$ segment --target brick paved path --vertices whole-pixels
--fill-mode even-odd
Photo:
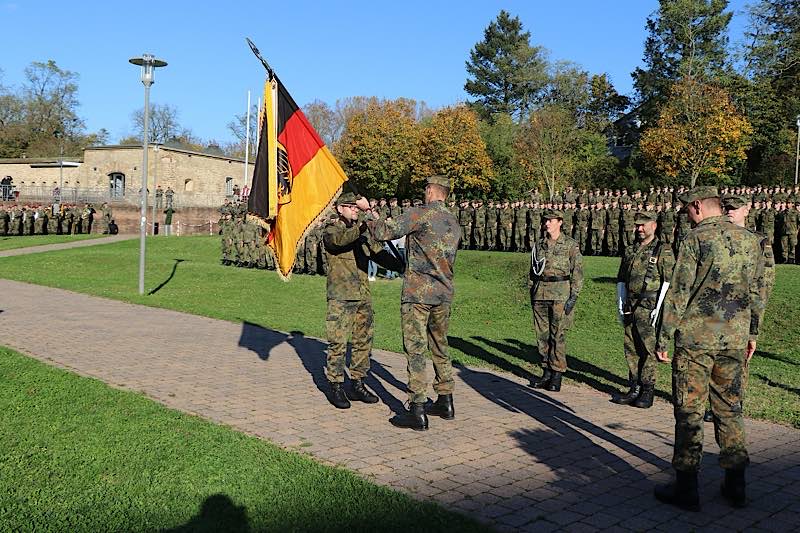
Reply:
[[[764,422],[748,420],[752,467],[748,472],[751,506],[735,511],[719,497],[720,474],[712,431],[707,431],[705,469],[701,476],[703,513],[684,513],[657,503],[652,496],[653,485],[671,477],[672,410],[664,401],[647,411],[610,404],[606,395],[587,388],[566,385],[560,394],[539,393],[511,374],[463,367],[457,370],[456,421],[431,419],[431,431],[420,433],[394,428],[386,421],[404,402],[405,361],[402,355],[377,351],[370,385],[384,402],[371,406],[357,404],[347,412],[334,409],[323,397],[325,344],[300,332],[280,333],[250,323],[237,324],[0,279],[0,344],[121,388],[139,391],[170,407],[200,415],[353,470],[374,481],[476,516],[502,530],[672,530],[677,531],[800,530],[800,431]],[[47,301],[52,305],[32,307],[24,302]]]
[[[137,236],[127,234],[125,235],[118,235],[75,241],[50,244],[5,250],[0,252],[0,258],[59,250],[99,245],[137,238]]]

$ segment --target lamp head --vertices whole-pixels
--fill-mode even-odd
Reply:
[[[144,54],[140,57],[131,58],[129,62],[136,65],[141,66],[141,80],[144,85],[148,87],[154,83],[154,70],[159,67],[163,67],[168,64],[164,61],[156,58],[151,54]]]

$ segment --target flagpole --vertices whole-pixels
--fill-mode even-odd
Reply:
[[[249,153],[249,149],[250,141],[249,135],[250,131],[250,111],[251,93],[248,89],[247,96],[246,135],[245,163],[244,167],[243,188],[248,186]]]

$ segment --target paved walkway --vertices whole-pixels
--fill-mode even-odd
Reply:
[[[107,244],[124,240],[128,240],[139,237],[134,235],[117,235],[67,242],[18,248],[2,251],[0,251],[0,258],[4,257],[8,257],[53,251],[74,248]]]
[[[522,379],[500,372],[468,368],[457,369],[456,421],[431,418],[431,431],[419,433],[395,428],[386,422],[404,403],[405,360],[402,355],[377,351],[370,385],[383,400],[376,405],[357,404],[347,412],[330,407],[320,389],[324,388],[325,343],[300,332],[280,333],[249,323],[237,324],[0,279],[0,344],[119,387],[141,392],[168,406],[205,417],[353,470],[367,478],[474,516],[502,530],[567,531],[624,530],[715,531],[747,530],[800,531],[800,431],[765,422],[748,421],[752,467],[748,472],[751,506],[742,510],[731,509],[719,495],[720,474],[712,431],[707,431],[705,469],[701,474],[703,513],[684,513],[654,501],[652,486],[671,477],[672,410],[664,401],[647,411],[610,404],[606,395],[587,388],[566,385],[559,395],[531,390]],[[34,309],[25,302],[48,301],[51,305]]]

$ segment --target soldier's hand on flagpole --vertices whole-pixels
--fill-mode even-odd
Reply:
[[[659,362],[665,363],[669,363],[670,361],[669,355],[667,351],[657,351],[656,353],[656,357]]]

